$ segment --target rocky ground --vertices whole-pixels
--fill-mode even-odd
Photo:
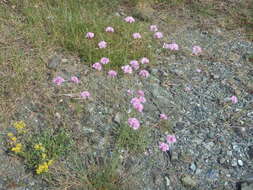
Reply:
[[[48,69],[48,81],[45,81],[44,88],[37,94],[46,97],[41,101],[28,99],[21,102],[14,119],[24,119],[29,120],[30,125],[42,128],[47,125],[46,121],[48,116],[55,118],[54,122],[57,126],[62,119],[77,134],[76,138],[87,144],[87,150],[97,155],[110,149],[107,138],[118,124],[124,121],[124,112],[131,112],[130,100],[132,96],[127,94],[127,89],[138,90],[144,90],[147,101],[144,105],[144,112],[139,117],[143,126],[152,128],[150,135],[151,142],[145,154],[136,156],[130,155],[122,150],[122,166],[130,169],[137,182],[133,184],[133,189],[158,190],[184,190],[188,189],[205,190],[229,190],[233,189],[252,190],[253,157],[253,69],[249,57],[253,52],[253,44],[249,41],[239,32],[229,35],[221,29],[216,28],[215,32],[198,29],[187,25],[172,33],[168,33],[164,28],[165,39],[162,40],[168,42],[174,41],[180,45],[180,52],[171,52],[157,49],[158,62],[146,67],[152,75],[147,79],[141,79],[138,75],[120,77],[116,79],[110,79],[103,73],[96,72],[89,67],[81,64],[78,58],[62,55],[51,64]],[[37,189],[50,189],[33,178],[31,174],[25,172],[21,164],[14,158],[7,156],[2,149],[0,155],[0,189]],[[158,142],[163,140],[166,133],[174,133],[178,139],[169,155],[158,150]],[[52,78],[58,75],[69,79],[73,74],[81,79],[81,85],[74,85],[68,82],[59,88],[52,84]],[[83,90],[90,90],[93,99],[87,101],[75,99],[74,95]],[[204,51],[201,56],[191,56],[191,49],[193,45],[200,45]],[[169,115],[169,122],[162,127],[158,117],[161,112]],[[232,104],[229,98],[234,95],[239,99],[238,104]],[[46,105],[53,106],[53,114],[46,113],[48,109]]]

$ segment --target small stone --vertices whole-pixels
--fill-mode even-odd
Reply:
[[[178,153],[174,151],[172,151],[171,160],[172,161],[177,161],[178,159]]]
[[[193,163],[195,162],[191,163],[190,168],[194,173],[196,169],[197,168],[195,163]]]
[[[238,160],[238,165],[242,167],[243,165],[243,161],[242,160]]]
[[[219,163],[222,164],[224,164],[226,160],[226,159],[222,157],[222,158],[219,159]]]
[[[120,124],[121,122],[122,116],[119,112],[117,113],[116,113],[113,119],[117,124]]]
[[[227,151],[227,155],[230,156],[232,156],[232,154],[233,156],[232,151]]]
[[[48,63],[48,68],[51,69],[56,69],[57,67],[61,62],[61,58],[62,57],[55,55],[51,58],[50,59]]]
[[[166,176],[165,175],[166,186],[170,186],[170,179]]]
[[[64,63],[68,62],[68,59],[65,59],[65,58],[61,60],[63,64]]]
[[[194,180],[191,176],[187,175],[186,175],[182,178],[181,179],[181,180],[184,186],[189,187],[196,187],[197,183],[196,180]]]
[[[237,166],[237,160],[235,159],[233,159],[231,163],[232,166],[235,167]]]

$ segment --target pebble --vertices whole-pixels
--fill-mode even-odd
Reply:
[[[238,160],[238,164],[239,166],[243,166],[243,161],[242,160]]]
[[[238,166],[237,165],[237,161],[238,160],[234,159],[231,161],[231,165],[234,167]]]
[[[170,179],[166,176],[165,175],[166,186],[170,186],[171,182],[170,184]]]
[[[195,163],[193,163],[195,162],[191,163],[190,168],[194,173],[196,169],[197,168]]]
[[[191,176],[187,175],[186,175],[182,178],[181,179],[181,180],[184,186],[189,187],[196,187],[197,183],[196,180],[194,180]]]

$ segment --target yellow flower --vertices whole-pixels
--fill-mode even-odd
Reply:
[[[39,174],[46,172],[48,172],[49,166],[52,165],[53,161],[54,160],[50,160],[47,162],[45,162],[39,165],[36,170],[36,173]]]
[[[22,144],[21,143],[17,143],[19,144],[16,144],[16,146],[12,148],[11,147],[11,151],[13,151],[13,152],[17,153],[21,152],[22,148]]]
[[[13,137],[14,136],[13,133],[8,133],[7,136],[9,137]]]
[[[25,125],[24,121],[18,121],[20,122],[16,122],[15,121],[14,126],[19,133],[20,131],[20,133],[25,131],[24,128],[26,127],[26,123]]]
[[[18,138],[14,137],[9,138],[12,140],[10,141],[16,142],[18,140],[16,139]]]
[[[37,144],[34,145],[35,150],[40,150],[44,152],[45,150],[45,149],[41,143]]]
[[[44,153],[42,153],[42,159],[46,159],[46,154]]]

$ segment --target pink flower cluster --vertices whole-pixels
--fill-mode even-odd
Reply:
[[[65,82],[65,79],[59,76],[58,76],[53,79],[53,83],[54,83],[59,86],[64,82]]]
[[[125,22],[130,23],[134,23],[135,21],[135,19],[131,16],[127,16],[124,20]]]
[[[105,31],[109,33],[113,33],[114,32],[114,28],[110,26],[106,27]]]
[[[163,46],[163,48],[168,49],[174,51],[178,51],[179,49],[179,48],[178,44],[174,43],[168,44],[169,43],[164,43]]]
[[[143,112],[144,107],[143,104],[144,102],[145,104],[146,100],[144,96],[144,92],[142,90],[138,90],[137,93],[138,97],[136,97],[132,98],[130,103],[133,105],[134,109],[135,109],[139,112]]]
[[[139,77],[140,76],[144,78],[148,78],[150,74],[149,73],[148,71],[144,69],[145,70],[141,70],[139,73]]]
[[[198,54],[202,53],[202,48],[199,46],[193,46],[192,51],[193,56],[194,55],[198,55]]]
[[[112,77],[113,78],[117,76],[117,72],[113,70],[109,70],[108,72],[108,76]]]
[[[159,149],[160,149],[164,152],[168,151],[171,145],[172,146],[177,140],[175,136],[176,135],[167,135],[166,138],[166,143],[162,142],[159,143]]]
[[[84,91],[80,93],[81,98],[85,99],[89,99],[91,95],[90,94],[88,91]]]
[[[95,34],[92,32],[87,32],[86,34],[86,38],[89,39],[90,39],[94,38]]]
[[[235,104],[238,103],[238,98],[236,96],[232,96],[230,99],[234,105]]]
[[[128,121],[129,126],[135,130],[139,129],[140,125],[140,123],[138,119],[134,118],[129,118]]]
[[[134,39],[140,39],[141,38],[141,34],[139,33],[133,33],[133,35],[132,35]]]
[[[165,120],[169,119],[167,118],[169,117],[165,114],[160,114],[160,119]]]

